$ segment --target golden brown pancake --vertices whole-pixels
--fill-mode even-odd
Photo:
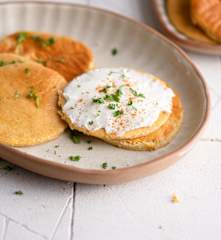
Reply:
[[[28,146],[41,143],[46,142],[55,138],[64,131],[66,125],[59,117],[57,113],[57,92],[63,89],[67,82],[62,76],[53,70],[14,54],[0,54],[0,134],[0,143],[15,146]]]
[[[128,139],[114,139],[109,137],[109,135],[97,135],[96,137],[106,142],[116,146],[122,148],[130,150],[145,151],[151,151],[156,150],[166,145],[171,141],[178,131],[182,122],[183,114],[183,109],[182,104],[180,98],[176,95],[173,99],[173,105],[172,112],[164,123],[160,125],[147,135],[141,137],[137,137]],[[69,124],[70,128],[74,130],[78,130],[90,136],[95,136],[90,132],[84,130],[86,129],[79,128],[75,126],[70,122],[69,118],[64,115],[64,114],[60,112],[63,119]],[[136,131],[138,130],[134,130],[134,132]]]
[[[67,122],[69,126],[72,130],[76,130],[90,136],[96,137],[102,139],[102,140],[107,139],[113,140],[128,139],[132,139],[148,135],[156,130],[165,123],[168,119],[170,115],[170,113],[166,112],[161,112],[161,113],[158,119],[150,126],[140,128],[128,131],[122,135],[118,135],[115,133],[107,133],[104,129],[100,129],[93,131],[91,131],[85,128],[80,127],[76,124],[72,122],[68,116],[63,112],[62,113],[62,108],[65,103],[65,100],[61,91],[59,94],[59,99],[58,104],[60,107],[59,113],[62,119]],[[155,77],[155,81],[160,81],[162,85],[167,86],[168,86],[165,82]]]
[[[192,39],[195,40],[211,44],[215,44],[215,42],[205,35],[203,31],[192,23],[191,14],[190,15],[191,9],[191,5],[190,0],[167,0],[167,10],[169,18],[171,22],[177,30],[178,31],[183,34]]]
[[[118,147],[123,148],[130,150],[150,151],[158,149],[168,144],[172,139],[178,131],[180,127],[182,121],[183,111],[182,105],[179,97],[177,96],[173,98],[173,108],[169,118],[166,123],[161,126],[160,128],[146,136],[138,138],[128,140],[115,140],[105,139],[103,140]]]
[[[219,0],[191,0],[191,15],[193,23],[201,28],[210,38],[219,43],[221,43],[221,1]]]
[[[169,113],[163,112],[160,115],[157,121],[152,125],[148,127],[141,128],[134,130],[129,131],[120,136],[114,133],[108,133],[103,129],[99,129],[95,131],[91,131],[85,128],[80,127],[73,123],[70,119],[65,113],[60,110],[59,109],[59,113],[61,117],[64,121],[68,123],[70,129],[79,131],[87,135],[99,138],[103,140],[104,139],[116,140],[125,139],[132,139],[144,136],[153,132],[157,129],[167,121],[170,115]],[[64,100],[61,94],[59,94],[59,101],[58,106],[62,107],[64,103]]]
[[[71,80],[75,77],[89,70],[93,67],[93,58],[91,50],[87,46],[82,43],[72,39],[68,37],[60,36],[53,35],[48,33],[30,32],[19,32],[12,34],[5,37],[0,41],[0,53],[14,53],[35,61],[55,70],[63,76],[64,76],[67,81]]]

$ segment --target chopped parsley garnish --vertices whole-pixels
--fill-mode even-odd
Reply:
[[[113,116],[116,117],[117,117],[123,114],[123,111],[122,110],[118,110],[114,112],[113,111]]]
[[[55,145],[54,148],[58,148],[59,146],[60,145]]]
[[[23,195],[23,193],[20,189],[19,191],[15,191],[14,194],[17,195]]]
[[[130,106],[134,103],[133,102],[131,99],[129,100],[127,105]]]
[[[29,68],[25,68],[24,71],[25,74],[27,74],[31,71],[30,70]]]
[[[105,162],[101,164],[101,167],[104,169],[106,169],[108,166],[107,162]]]
[[[47,46],[51,46],[51,45],[55,44],[55,39],[52,37],[50,38],[45,41]]]
[[[73,143],[78,144],[80,143],[80,136],[76,135],[72,135],[71,140],[72,138]]]
[[[72,131],[71,134],[71,140],[74,142],[72,143],[79,144],[80,142],[80,137],[77,131]]]
[[[22,62],[18,60],[19,61],[12,60],[14,61],[6,62],[2,60],[0,60],[0,67],[12,64],[18,63],[22,63]]]
[[[89,148],[88,146],[88,150],[92,150],[93,148],[91,145]]]
[[[114,103],[111,103],[108,105],[108,109],[114,110],[116,106]]]
[[[104,99],[107,100],[119,102],[120,100],[120,96],[122,95],[122,91],[119,89],[113,94],[109,95],[105,95]]]
[[[28,92],[27,94],[27,98],[29,98],[33,100],[34,100],[36,107],[39,108],[40,104],[40,98],[37,94],[34,88],[32,87],[31,87]]]
[[[120,101],[120,97],[121,97],[123,93],[122,92],[121,87],[114,93],[116,94],[112,94],[112,97],[114,101],[119,102]]]
[[[16,89],[14,96],[16,99],[20,97],[21,95],[19,91],[17,90]]]
[[[44,39],[39,36],[32,36],[32,40],[33,40],[40,43],[41,45],[41,46],[45,47],[50,46],[54,44],[55,44],[55,39],[53,37],[46,39]]]
[[[131,88],[130,89],[131,93],[135,96],[145,98],[144,94],[140,93],[139,93],[135,90]]]
[[[105,95],[104,99],[107,100],[114,101],[113,94],[109,95]]]
[[[89,121],[88,123],[89,125],[93,125],[94,122],[93,121]]]
[[[8,172],[13,170],[14,168],[15,167],[8,165],[6,165],[0,168],[1,169],[2,169]]]
[[[115,170],[116,168],[116,166],[112,166],[112,170]]]
[[[140,93],[139,92],[138,97],[140,97],[145,98],[144,94]]]
[[[121,89],[122,87],[122,86],[116,91],[115,95],[119,96],[118,97],[122,96],[122,94],[123,94]]]
[[[104,87],[104,88],[100,90],[100,92],[107,93],[107,90],[112,87],[108,85]]]
[[[79,161],[81,157],[78,155],[74,156],[69,156],[69,160],[72,161]]]
[[[77,87],[80,88],[82,86],[78,84]]]
[[[113,56],[117,55],[118,52],[117,48],[113,48],[111,51],[111,53]]]
[[[104,100],[101,98],[94,98],[92,99],[93,103],[102,104],[104,103]]]
[[[17,45],[22,44],[27,38],[27,33],[25,32],[22,32],[18,33],[18,34],[16,38],[16,41]]]
[[[89,144],[91,144],[93,142],[90,140],[85,141]]]

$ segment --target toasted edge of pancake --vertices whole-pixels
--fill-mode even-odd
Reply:
[[[43,143],[56,138],[63,132],[67,125],[60,118],[57,112],[58,108],[57,104],[58,98],[58,91],[63,89],[67,82],[62,76],[53,70],[44,67],[34,62],[13,54],[0,54],[0,118],[0,143],[15,146],[28,146]]]
[[[176,30],[190,38],[194,40],[195,40],[211,44],[216,44],[213,40],[206,36],[203,31],[192,23],[191,16],[191,7],[190,0],[167,0],[167,10],[168,16],[171,22],[176,29]]]
[[[37,62],[55,70],[63,76],[68,81],[81,74],[88,71],[94,67],[93,59],[93,55],[91,49],[84,44],[69,37],[63,36],[54,35],[49,33],[31,32],[17,32],[6,36],[0,40],[0,53],[13,53],[25,57],[29,59]]]
[[[173,98],[173,109],[171,114],[167,122],[158,129],[150,134],[146,136],[129,140],[118,140],[102,139],[106,142],[121,148],[124,148],[130,150],[147,151],[151,151],[156,150],[170,143],[170,142],[176,134],[180,128],[182,122],[183,114],[183,108],[179,97],[177,96]]]
[[[111,139],[115,140],[120,139],[131,139],[140,137],[145,136],[156,130],[167,121],[170,115],[170,113],[166,112],[161,112],[159,117],[151,126],[139,128],[137,129],[131,130],[127,132],[120,136],[115,133],[108,133],[103,129],[104,128],[93,131],[91,131],[85,128],[80,127],[76,124],[72,122],[68,116],[63,112],[62,113],[62,108],[65,103],[65,99],[63,96],[62,92],[59,92],[59,99],[58,104],[60,108],[59,113],[61,117],[64,121],[68,123],[70,129],[79,131],[87,135],[99,138],[103,140],[104,139]],[[164,85],[168,87],[167,83],[155,77],[155,80],[159,81]]]

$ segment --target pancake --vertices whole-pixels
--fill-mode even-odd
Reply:
[[[67,82],[61,75],[54,71],[39,64],[14,54],[0,54],[0,134],[0,143],[15,146],[28,146],[43,143],[58,137],[64,130],[66,128],[66,124],[62,121],[57,113],[57,92],[63,89]]]
[[[85,134],[99,138],[106,141],[128,140],[146,136],[154,132],[166,123],[171,114],[172,102],[173,91],[168,87],[166,83],[149,74],[143,73],[128,69],[97,69],[80,76],[70,83],[67,86],[59,95],[60,115],[68,124],[71,129],[77,130]],[[104,100],[109,92],[101,93],[103,104],[96,104],[91,100],[94,93],[100,95],[99,84],[103,84],[102,88],[110,81],[112,81],[114,85],[106,91],[110,91],[110,96],[115,95],[112,93],[119,90],[117,84],[122,87],[125,83],[125,88],[122,92],[122,99],[117,103],[111,100]],[[120,111],[111,110],[111,104],[115,104],[119,105],[118,108],[124,109],[124,114],[121,116],[115,116],[111,115]],[[136,92],[136,97],[132,98],[133,102],[133,106],[123,106],[124,102],[128,102],[132,95]],[[100,117],[94,116],[94,109],[99,109],[101,106]],[[126,80],[119,80],[123,74],[121,73],[126,71]],[[106,79],[110,71],[114,73],[110,79]],[[90,121],[93,118],[93,126],[91,126]],[[78,90],[78,85],[80,86],[83,90]],[[134,89],[131,94],[131,88],[136,88],[136,91]],[[134,84],[139,80],[139,85]],[[78,107],[82,112],[78,113]],[[139,91],[143,91],[144,95]],[[109,129],[110,125],[113,129]],[[101,125],[99,121],[103,122]],[[73,104],[73,98],[75,102]],[[98,126],[96,125],[98,121]]]
[[[161,126],[168,120],[169,116],[169,114],[165,113],[161,113],[159,117],[156,122],[149,127],[140,128],[135,130],[133,130],[129,131],[124,134],[125,135],[119,136],[114,133],[107,133],[104,129],[100,129],[95,131],[91,131],[85,128],[80,127],[76,124],[72,122],[68,116],[61,110],[59,110],[59,113],[61,117],[69,126],[71,130],[76,130],[85,134],[86,135],[96,137],[103,140],[105,139],[108,140],[108,139],[113,140],[128,139],[132,139],[144,136],[153,132]],[[59,103],[58,103],[61,108],[65,102],[64,98],[63,97],[61,92],[59,95]]]
[[[146,136],[138,138],[128,140],[115,140],[105,139],[103,140],[118,147],[123,148],[130,150],[149,151],[151,151],[156,150],[168,144],[176,134],[178,131],[180,127],[182,121],[183,111],[182,105],[179,97],[177,96],[173,98],[173,109],[167,122],[160,127],[160,128]]]
[[[169,19],[176,29],[176,30],[190,38],[194,40],[211,44],[215,44],[215,42],[205,35],[205,33],[199,28],[192,23],[191,14],[191,5],[190,0],[167,0],[167,10]]]
[[[14,53],[35,61],[55,70],[63,76],[64,76],[67,81],[71,80],[75,77],[87,71],[93,67],[93,58],[91,50],[87,46],[82,43],[72,39],[68,37],[60,36],[53,35],[48,33],[32,32],[19,32],[12,34],[5,37],[0,41],[0,53]]]
[[[221,1],[219,0],[191,0],[191,15],[193,23],[201,28],[206,34],[208,36],[215,41],[219,43],[221,43]]]

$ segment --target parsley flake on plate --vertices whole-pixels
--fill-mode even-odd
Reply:
[[[101,166],[103,169],[107,169],[108,165],[108,164],[109,163],[105,162],[101,164]]]
[[[114,56],[118,54],[118,49],[117,48],[113,48],[111,51],[112,56]]]
[[[31,87],[28,92],[27,94],[27,98],[34,100],[36,107],[39,108],[40,104],[40,95],[39,97],[36,91],[33,87]]]
[[[80,158],[82,158],[78,155],[74,156],[69,156],[69,160],[72,161],[80,161]]]
[[[71,134],[71,138],[73,142],[73,143],[78,144],[80,143],[80,136],[78,135]]]
[[[8,165],[6,165],[0,168],[1,169],[2,169],[8,172],[13,170],[14,168],[15,167]]]
[[[16,195],[20,195],[20,196],[24,194],[20,189],[19,191],[15,191],[14,194]]]

